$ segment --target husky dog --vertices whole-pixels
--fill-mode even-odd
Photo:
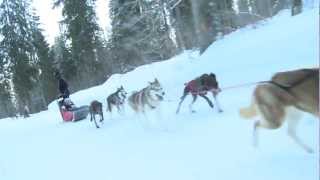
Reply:
[[[213,104],[207,96],[206,97],[207,92],[211,92],[212,93],[216,103],[219,112],[223,112],[219,105],[218,99],[217,98],[217,94],[221,91],[218,85],[215,74],[211,73],[209,74],[203,74],[199,77],[194,79],[187,83],[185,85],[184,91],[176,111],[177,115],[179,113],[182,102],[183,102],[187,95],[191,93],[193,100],[189,106],[191,112],[195,112],[192,108],[192,106],[196,100],[198,95],[206,100],[210,107],[213,108]]]
[[[307,112],[315,116],[319,117],[319,68],[312,69],[302,69],[284,72],[279,72],[274,75],[269,83],[261,84],[256,87],[253,94],[252,104],[247,108],[240,109],[240,115],[245,118],[249,119],[260,115],[260,119],[255,122],[254,127],[254,142],[256,146],[258,142],[258,128],[277,129],[284,123],[286,115],[291,118],[287,118],[288,124],[288,135],[300,146],[308,152],[312,152],[312,149],[302,142],[302,141],[296,134],[296,130],[299,118],[293,114],[292,108],[302,111]]]
[[[151,109],[155,109],[163,99],[163,97],[165,94],[161,85],[157,79],[155,79],[154,82],[149,82],[149,85],[141,90],[137,92],[133,92],[133,94],[129,96],[128,100],[129,104],[135,112],[143,112],[144,114],[146,106],[150,108]]]
[[[100,128],[99,127],[96,121],[95,116],[96,114],[100,115],[100,122],[102,122],[104,120],[102,108],[102,103],[96,100],[95,100],[93,101],[92,101],[89,108],[90,116],[90,121],[94,120],[94,122],[96,126],[96,128]]]
[[[119,113],[123,108],[127,93],[124,89],[122,85],[121,87],[117,89],[118,90],[107,97],[107,112],[112,112],[112,106],[116,106]]]

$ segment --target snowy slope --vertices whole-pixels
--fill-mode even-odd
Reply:
[[[261,131],[259,148],[252,147],[252,121],[242,120],[238,114],[239,108],[249,104],[254,86],[225,90],[218,96],[224,112],[218,113],[212,109],[200,98],[194,106],[198,113],[190,114],[187,108],[191,98],[187,98],[181,109],[180,115],[176,115],[175,111],[185,83],[203,73],[214,72],[222,88],[244,83],[266,80],[275,72],[306,67],[318,67],[319,41],[319,27],[318,10],[309,10],[293,18],[286,12],[258,25],[255,29],[248,27],[235,32],[212,44],[201,57],[195,52],[186,52],[167,61],[142,66],[131,72],[121,75],[115,75],[102,85],[72,94],[71,99],[78,105],[89,104],[91,100],[97,99],[106,105],[105,98],[119,86],[123,85],[129,92],[143,88],[150,81],[157,77],[165,89],[167,97],[160,110],[148,113],[147,118],[135,114],[127,107],[124,115],[113,114],[112,118],[105,112],[105,123],[101,129],[96,129],[89,119],[76,123],[62,123],[55,101],[49,105],[49,110],[35,114],[27,119],[5,119],[0,121],[0,179],[7,180],[35,179],[56,180],[60,179],[95,180],[209,180],[215,179],[224,180],[239,179],[250,180],[316,180],[319,176],[319,120],[305,113],[297,133],[315,150],[315,154],[308,154],[296,145],[286,134],[286,127],[272,131]]]

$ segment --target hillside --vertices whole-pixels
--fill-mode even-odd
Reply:
[[[75,123],[63,123],[55,101],[49,105],[49,110],[34,114],[29,119],[4,119],[0,121],[0,140],[1,144],[0,169],[0,179],[7,180],[34,179],[56,180],[60,179],[93,180],[195,180],[210,180],[214,179],[225,180],[237,179],[250,180],[316,180],[319,176],[319,120],[305,113],[298,129],[298,135],[315,150],[315,154],[308,154],[296,145],[286,134],[286,126],[274,131],[261,130],[260,145],[257,149],[252,146],[252,129],[253,121],[242,120],[238,114],[239,108],[249,105],[254,86],[250,86],[222,91],[218,97],[224,112],[220,113],[210,108],[203,99],[198,99],[194,106],[198,113],[190,114],[187,107],[192,98],[188,97],[182,106],[180,114],[176,115],[175,111],[185,83],[203,73],[214,72],[221,88],[269,79],[275,72],[307,67],[319,67],[319,10],[308,10],[300,15],[291,18],[289,11],[284,11],[277,16],[260,23],[254,28],[250,26],[237,31],[212,44],[203,55],[199,56],[197,52],[186,52],[169,60],[139,67],[128,73],[114,75],[102,85],[74,93],[70,98],[78,105],[84,105],[95,99],[104,103],[106,109],[106,97],[121,85],[130,93],[146,86],[148,81],[158,78],[166,92],[166,98],[159,110],[147,113],[147,118],[134,114],[127,105],[123,115],[114,113],[112,117],[104,111],[106,121],[101,129],[96,129],[89,119]]]

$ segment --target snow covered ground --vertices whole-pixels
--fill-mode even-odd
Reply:
[[[257,28],[248,27],[237,31],[212,44],[204,54],[199,56],[197,52],[186,52],[167,61],[142,66],[126,74],[117,74],[101,85],[72,94],[71,99],[78,105],[86,105],[95,99],[106,104],[105,98],[119,86],[123,85],[128,92],[141,89],[157,76],[166,91],[166,99],[159,110],[147,114],[149,121],[144,117],[134,114],[127,105],[124,115],[113,114],[112,118],[105,112],[105,122],[101,129],[96,129],[89,119],[75,123],[62,123],[55,101],[51,103],[48,111],[33,114],[27,119],[4,119],[0,121],[0,180],[19,180],[23,179],[44,180],[74,179],[79,180],[208,180],[216,179],[221,180],[241,179],[246,180],[315,180],[319,178],[319,120],[305,113],[298,129],[298,135],[315,150],[314,154],[307,154],[287,136],[286,125],[277,131],[261,130],[259,148],[252,147],[252,129],[253,121],[243,120],[238,115],[239,108],[249,105],[254,86],[225,90],[219,94],[219,99],[224,112],[220,113],[210,108],[203,99],[198,99],[194,106],[198,113],[189,114],[188,106],[192,98],[188,97],[182,106],[180,114],[176,115],[175,111],[185,83],[203,73],[214,72],[222,88],[249,82],[268,80],[275,72],[307,67],[319,67],[319,10],[308,10],[302,14],[291,18],[288,10],[269,20],[258,24]],[[155,120],[154,124],[149,122]]]

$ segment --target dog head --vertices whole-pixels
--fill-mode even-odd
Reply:
[[[120,101],[124,101],[126,99],[127,93],[123,87],[122,85],[121,87],[117,89],[117,93],[118,97],[122,100]]]
[[[220,90],[217,79],[216,80],[216,75],[213,73],[209,73],[211,74],[204,74],[200,77],[202,86],[203,86],[205,90],[210,91],[211,91],[216,94],[216,93],[220,92]]]
[[[158,100],[163,100],[163,98],[165,94],[165,93],[161,85],[157,79],[156,77],[155,80],[153,82],[149,82],[149,84],[148,88],[151,94],[155,96]]]

